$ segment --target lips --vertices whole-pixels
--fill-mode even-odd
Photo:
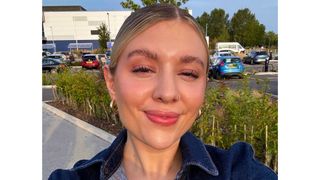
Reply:
[[[165,126],[169,126],[175,124],[177,121],[179,117],[179,114],[172,112],[154,111],[145,111],[145,113],[147,117],[151,122],[161,125]]]

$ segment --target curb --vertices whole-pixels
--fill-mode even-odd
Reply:
[[[56,88],[56,85],[42,85],[42,89],[43,88],[45,89]]]
[[[271,94],[271,97],[277,100],[278,100],[278,95],[275,95]]]
[[[278,72],[258,72],[253,75],[278,75]]]
[[[108,133],[103,130],[96,127],[73,116],[62,111],[44,102],[43,101],[42,106],[47,110],[48,110],[73,124],[85,130],[102,139],[110,143],[110,144],[114,141],[115,137],[114,135]]]

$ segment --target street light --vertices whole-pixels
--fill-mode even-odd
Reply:
[[[207,35],[207,22],[206,24],[206,37]]]
[[[54,46],[54,54],[56,52],[56,48],[54,40],[53,31],[53,30],[52,26],[50,26],[52,37],[52,42]]]
[[[109,13],[107,12],[108,19],[108,23],[109,35],[109,44],[111,47],[111,33],[110,26]]]
[[[74,22],[75,17],[73,17],[74,33],[74,37],[76,42],[77,52],[78,50],[78,43],[76,30],[75,21]]]

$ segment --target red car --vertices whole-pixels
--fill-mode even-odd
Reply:
[[[100,68],[100,64],[101,64],[97,55],[95,54],[86,54],[82,56],[82,60],[81,65],[83,68],[89,68],[87,69],[92,68],[98,69]]]

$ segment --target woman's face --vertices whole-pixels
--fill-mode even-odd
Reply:
[[[207,60],[205,47],[196,31],[188,23],[176,20],[160,22],[152,26],[130,41],[120,56],[114,76],[106,75],[109,92],[117,105],[121,121],[132,137],[149,146],[156,149],[165,149],[176,143],[180,138],[192,125],[198,115],[199,108],[203,102],[206,85],[206,74]]]

